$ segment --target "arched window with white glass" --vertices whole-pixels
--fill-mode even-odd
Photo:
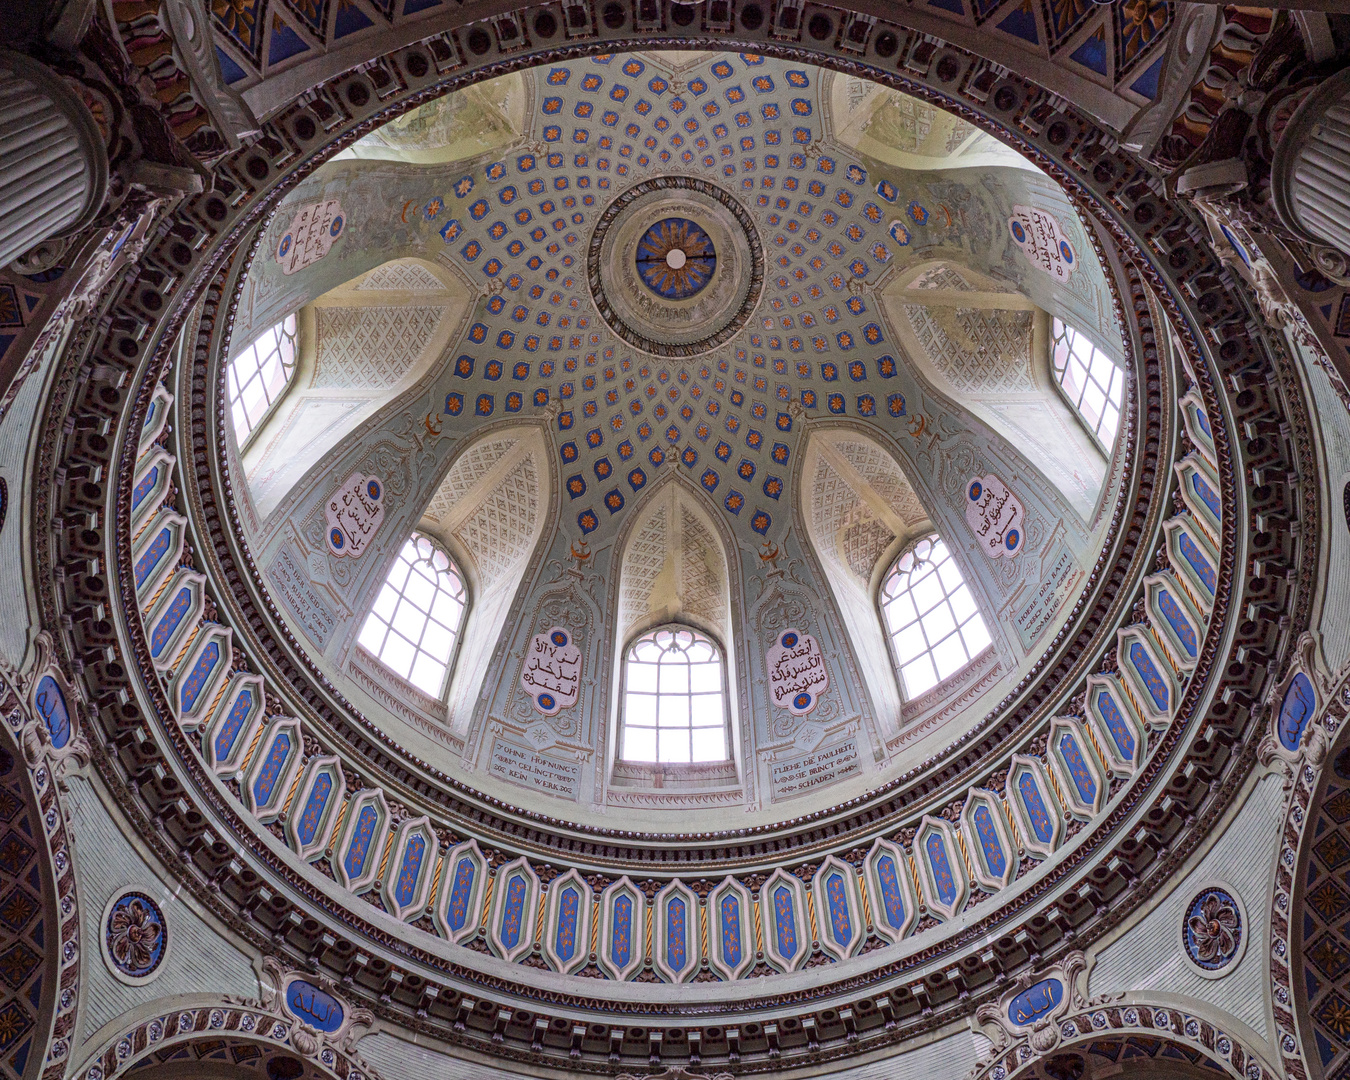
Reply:
[[[291,314],[258,337],[231,359],[226,372],[228,401],[237,443],[242,448],[285,392],[295,371],[297,356],[297,320],[295,314]]]
[[[1055,318],[1052,323],[1051,367],[1057,385],[1084,424],[1108,455],[1114,444],[1123,406],[1124,372],[1111,357],[1082,332]]]
[[[990,635],[972,594],[946,544],[937,534],[930,534],[902,553],[881,582],[878,601],[905,697],[912,700],[957,673],[991,645]]]
[[[408,539],[393,562],[358,638],[359,644],[389,670],[429,696],[442,698],[456,653],[469,600],[465,577],[446,551],[426,536],[415,533]]]
[[[631,642],[624,654],[620,759],[629,762],[684,764],[723,762],[729,759],[724,659],[721,648],[712,638],[685,624],[667,624],[645,632]]]

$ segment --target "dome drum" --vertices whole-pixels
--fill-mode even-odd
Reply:
[[[956,1000],[979,999],[986,969],[962,968],[961,962],[992,941],[989,978],[1019,970],[1013,934],[1053,908],[1048,925],[1075,925],[1080,940],[1107,932],[1172,868],[1132,839],[1140,828],[1166,834],[1165,843],[1188,844],[1194,822],[1153,822],[1142,795],[1185,766],[1189,754],[1208,758],[1216,772],[1215,799],[1204,813],[1218,814],[1227,788],[1251,760],[1223,753],[1215,733],[1240,734],[1242,719],[1213,714],[1209,728],[1201,720],[1213,694],[1213,671],[1223,666],[1220,641],[1232,615],[1230,600],[1237,576],[1235,532],[1244,520],[1245,482],[1226,422],[1225,387],[1213,376],[1233,374],[1232,366],[1211,368],[1194,339],[1184,337],[1197,378],[1196,398],[1184,428],[1205,420],[1207,442],[1188,435],[1178,452],[1197,447],[1174,474],[1156,418],[1178,403],[1185,381],[1174,355],[1160,347],[1149,296],[1164,296],[1165,316],[1184,326],[1170,298],[1181,278],[1165,280],[1130,264],[1133,246],[1147,238],[1127,230],[1106,211],[1111,187],[1087,174],[1075,178],[1079,206],[1126,255],[1118,312],[1132,357],[1118,471],[1124,478],[1116,504],[1103,510],[1116,546],[1089,559],[1069,622],[1039,647],[1045,654],[983,721],[907,774],[883,778],[874,790],[830,806],[827,799],[779,805],[780,820],[694,835],[649,828],[650,816],[599,827],[537,799],[503,799],[501,787],[477,789],[452,769],[431,765],[362,714],[363,705],[314,662],[286,613],[297,597],[274,592],[275,577],[252,562],[248,532],[232,494],[245,484],[208,418],[225,341],[226,304],[238,304],[245,271],[232,268],[229,301],[196,270],[193,289],[204,297],[199,340],[213,350],[211,362],[174,369],[154,363],[137,368],[116,465],[119,510],[107,542],[118,557],[110,581],[126,605],[127,662],[153,674],[150,641],[165,615],[158,601],[183,582],[177,567],[185,558],[205,580],[212,604],[191,607],[195,638],[189,658],[200,662],[204,636],[225,637],[224,653],[198,679],[212,691],[186,732],[178,722],[181,693],[198,672],[175,661],[174,698],[170,701],[157,677],[144,679],[148,691],[135,694],[163,717],[146,718],[137,706],[105,709],[98,738],[151,721],[156,751],[190,798],[206,807],[213,829],[240,839],[240,862],[265,882],[277,902],[249,920],[239,916],[235,898],[246,892],[232,868],[216,867],[210,888],[194,855],[182,870],[205,903],[233,928],[270,949],[292,950],[252,924],[282,911],[314,913],[327,933],[379,960],[353,978],[373,1007],[392,1017],[420,1007],[438,1036],[485,1053],[528,1053],[533,1031],[497,1030],[464,1019],[482,1002],[491,1010],[526,1001],[540,1023],[579,1011],[616,1025],[637,1017],[696,1027],[686,1013],[673,1013],[648,978],[683,987],[699,1002],[700,1018],[744,1020],[744,980],[753,979],[758,1001],[779,1016],[800,1011],[788,992],[810,978],[816,1003],[849,1004],[862,1047],[915,1030],[928,1009],[952,1019],[966,1006]],[[646,181],[634,185],[609,208],[633,195],[607,222],[597,213],[585,274],[573,263],[604,324],[634,349],[652,358],[653,399],[679,384],[657,382],[660,370],[678,380],[679,365],[734,350],[737,334],[764,333],[759,306],[772,289],[758,226],[734,196],[715,186],[656,185],[640,191]],[[746,470],[728,479],[740,465],[742,435],[720,460],[715,439],[690,438],[695,421],[680,421],[681,434],[663,447],[664,425],[655,428],[652,441],[640,440],[632,429],[595,431],[602,441],[584,461],[586,481],[606,499],[618,484],[597,472],[602,450],[612,466],[626,437],[641,450],[645,484],[665,470],[691,469],[680,462],[687,449],[696,457],[695,485],[709,468],[720,474],[713,497],[706,482],[694,490],[730,522],[729,531],[761,512],[776,522],[742,541],[733,556],[779,587],[807,560],[795,554],[781,569],[772,552],[787,547],[787,524],[800,520],[774,495],[753,495],[743,514],[731,510],[730,494],[767,485],[770,457],[744,452]],[[436,406],[449,393],[462,393],[464,413],[436,410],[415,417],[411,430],[431,437],[438,425],[466,435],[472,423],[495,421],[492,409],[507,407],[511,376],[471,385],[449,370],[430,396]],[[612,533],[580,526],[536,565],[555,562],[558,580],[582,579],[614,557],[604,545]],[[548,404],[536,415],[548,432],[552,468],[570,471],[559,447],[588,437],[582,396],[561,398],[560,383],[550,383]],[[1178,636],[1187,634],[1168,618],[1156,580],[1150,579],[1147,613],[1122,630],[1161,549],[1174,569],[1162,578],[1199,645],[1193,664],[1181,663],[1161,618]],[[137,539],[129,531],[132,486],[159,465],[181,471],[183,492],[154,511]],[[643,275],[638,254],[644,238],[673,219],[694,224],[660,255],[670,271],[709,269],[702,285],[690,271],[682,277]],[[158,831],[172,810],[156,809],[130,776],[115,781],[153,847],[171,850]],[[903,397],[885,445],[918,439],[909,426],[922,416],[940,433],[938,420],[913,392]],[[1315,539],[1303,532],[1295,550],[1292,626],[1306,620],[1308,558],[1315,556]],[[803,409],[781,408],[781,428],[788,484],[796,462],[794,437],[806,426]],[[95,701],[111,700],[120,677],[103,663],[86,665],[82,677]],[[1285,417],[1297,434],[1305,423],[1296,394],[1282,390],[1264,401],[1268,417]],[[153,426],[164,424],[167,400],[176,400],[173,429],[137,446],[126,435],[148,414]],[[532,715],[493,719],[538,734],[541,755],[558,754],[545,720]],[[705,1060],[722,1055],[726,1024],[709,1022],[700,1029]],[[770,1047],[744,1024],[741,1061],[769,1061]],[[561,991],[560,975],[594,974],[589,969],[592,937],[604,959],[595,967],[603,976]],[[1186,312],[1202,328],[1241,309],[1242,296],[1234,295],[1215,313]],[[439,988],[433,1000],[407,1000],[408,974]],[[849,406],[876,391],[870,382],[889,377],[866,366],[867,387],[851,388]],[[493,285],[480,300],[503,296],[508,310],[527,294]],[[577,1053],[599,1065],[613,1045],[593,1046],[583,1041]],[[390,918],[406,921],[397,953],[389,944],[386,926]],[[832,981],[820,972],[829,959],[848,963],[847,976]],[[1038,141],[1033,151],[1055,178],[1064,176]],[[286,834],[287,850],[260,832],[271,821]],[[829,362],[849,381],[851,359],[831,352]],[[350,124],[339,122],[335,135],[364,123],[373,113],[359,109]],[[1028,547],[1040,542],[1031,519],[1019,525]],[[847,678],[832,673],[832,692],[858,680],[850,669]],[[1046,951],[1063,951],[1066,942],[1046,930]],[[901,986],[941,986],[921,1000]],[[756,955],[770,930],[774,936],[767,964]],[[852,975],[865,969],[869,997],[864,1000]],[[653,597],[685,601],[685,594],[652,587]],[[967,901],[996,891],[1000,900],[982,907]],[[547,363],[547,345],[519,363]],[[598,514],[614,517],[621,511],[597,499]],[[291,817],[281,819],[291,788],[297,791]],[[1054,853],[1055,881],[1038,869]],[[325,779],[332,787],[331,805],[316,794]],[[891,322],[876,316],[877,334],[893,334]],[[56,609],[68,606],[65,597],[54,593],[45,600]],[[584,510],[581,504],[558,518],[568,525]],[[335,93],[364,83],[345,78],[335,83]],[[1108,703],[1090,700],[1093,689],[1110,690]],[[313,954],[318,964],[339,963],[331,952]],[[1208,487],[1209,499],[1197,484],[1187,496],[1185,483],[1197,478]],[[1123,858],[1134,874],[1110,868],[1111,860]],[[581,385],[588,372],[584,365],[567,380]],[[889,988],[884,1009],[877,1005],[877,986]],[[1272,664],[1284,646],[1282,637],[1268,650]],[[1057,714],[1076,709],[1089,718],[1084,722]],[[1062,814],[1056,791],[1063,792],[1072,822]],[[564,412],[577,429],[568,433],[558,421]],[[346,799],[346,815],[340,818],[329,808]],[[1029,869],[1019,865],[1018,845],[1028,852]],[[263,202],[248,198],[248,213],[260,213]],[[313,806],[314,829],[299,823]],[[414,926],[424,913],[435,932]],[[242,800],[227,785],[241,779]],[[821,941],[808,960],[805,942]],[[484,351],[478,371],[496,359]],[[53,441],[47,449],[53,463],[60,455]],[[67,591],[90,587],[82,576]],[[640,487],[625,479],[630,500]],[[163,256],[153,245],[147,256],[151,262]],[[824,394],[840,393],[825,378]],[[154,356],[168,357],[167,339]],[[1164,496],[1181,491],[1180,506]],[[1163,430],[1177,425],[1169,411]],[[1291,467],[1305,464],[1291,451]],[[1116,265],[1101,247],[1102,263]],[[842,1024],[837,1044],[846,1046]],[[1027,85],[1028,101],[1039,91]],[[564,491],[562,475],[553,490]]]

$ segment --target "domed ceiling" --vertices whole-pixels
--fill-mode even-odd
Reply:
[[[153,702],[172,775],[153,796],[201,807],[194,858],[213,867],[196,895],[246,937],[262,928],[372,991],[371,1007],[488,1054],[520,1055],[547,1036],[590,1067],[646,1053],[648,1031],[732,1062],[825,1037],[843,1054],[924,1034],[1047,949],[1106,932],[1146,893],[1130,884],[1171,872],[1157,847],[1193,842],[1204,777],[1240,767],[1228,734],[1246,713],[1211,682],[1231,611],[1233,488],[1227,413],[1163,279],[1081,184],[1060,182],[957,113],[784,55],[639,52],[557,59],[443,96],[414,97],[333,137],[339,154],[288,166],[267,211],[221,243],[171,360],[112,390],[134,413],[123,436],[117,579],[135,669],[92,663],[87,678],[135,680],[136,701],[102,694],[128,731],[127,767],[153,783],[137,700]],[[673,642],[725,691],[725,726],[688,735],[717,751],[648,761],[635,669]],[[427,675],[382,651],[390,584],[419,558],[445,590],[424,623],[456,636],[449,663]],[[892,606],[939,586],[964,651],[917,673],[897,643],[908,625]],[[266,407],[240,406],[241,363],[267,368]],[[1103,401],[1061,379],[1066,352],[1090,360]],[[1037,120],[1068,159],[1093,147],[1046,111]],[[250,196],[223,183],[199,211],[217,222]],[[1235,321],[1235,299],[1204,284],[1205,319]],[[332,114],[318,104],[286,122],[309,139]],[[688,674],[689,717],[709,687]],[[1247,389],[1249,418],[1274,407]],[[372,102],[364,81],[343,100]]]
[[[250,555],[297,643],[370,724],[451,776],[508,802],[603,825],[617,811],[663,832],[725,827],[727,807],[754,826],[871,790],[967,731],[1042,657],[1097,562],[1128,465],[1089,433],[1055,383],[1049,359],[1052,318],[1074,326],[1123,369],[1128,352],[1098,245],[1058,186],[1021,156],[946,111],[848,76],[751,54],[654,53],[601,56],[505,77],[438,101],[369,134],[290,192],[259,236],[232,329],[233,350],[298,309],[299,361],[292,388],[240,452],[231,432],[228,466]],[[613,774],[618,652],[657,612],[712,630],[728,652],[738,736],[731,773],[652,786]],[[904,702],[871,598],[874,572],[927,529],[946,537],[994,639],[973,666]],[[392,556],[417,527],[439,538],[470,576],[475,597],[445,703],[404,689],[355,641]],[[832,687],[804,714],[771,703],[765,651],[789,625],[818,641]],[[519,679],[531,638],[565,625],[581,650],[582,689],[576,703],[545,716]],[[370,545],[353,554],[332,545],[324,505],[355,475],[376,479],[386,493]],[[1000,546],[981,547],[968,485],[987,476],[1006,489],[1022,517]],[[686,555],[691,564],[669,587],[655,579]]]

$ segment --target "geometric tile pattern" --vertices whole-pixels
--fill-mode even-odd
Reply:
[[[1301,920],[1303,979],[1307,1011],[1313,1022],[1312,1046],[1304,1049],[1315,1052],[1327,1077],[1350,1064],[1350,819],[1345,812],[1350,796],[1350,750],[1342,750],[1327,771],[1329,779],[1322,801],[1310,818],[1312,842],[1306,870]]]
[[[27,771],[10,753],[0,747],[0,1079],[21,1080],[35,1052],[40,1059],[42,1053],[34,1029],[42,1004],[42,993],[50,965],[43,960],[55,953],[51,930],[43,912],[44,884],[37,855],[40,848],[40,820],[25,798]]]

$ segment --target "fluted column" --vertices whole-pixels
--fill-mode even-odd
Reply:
[[[79,97],[47,67],[25,56],[0,49],[0,267],[42,241],[83,227],[98,213],[106,193],[108,170],[106,151],[94,118]]]
[[[1272,171],[1272,195],[1281,218],[1288,227],[1312,242],[1333,247],[1350,256],[1350,69],[1337,74],[1315,89],[1294,112],[1275,150]]]

